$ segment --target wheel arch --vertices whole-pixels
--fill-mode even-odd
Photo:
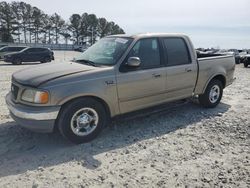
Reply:
[[[208,85],[211,81],[216,79],[217,80],[221,81],[223,86],[223,90],[226,86],[226,76],[222,74],[216,74],[218,75],[214,75],[209,79],[208,80],[203,90],[203,94],[204,93]]]
[[[68,104],[76,100],[84,98],[91,98],[97,101],[102,104],[104,108],[107,113],[108,117],[111,117],[111,110],[107,102],[101,98],[97,96],[89,95],[85,95],[87,96],[80,96],[72,98],[69,99],[64,101],[61,106],[61,108],[60,112],[64,106],[65,107]]]

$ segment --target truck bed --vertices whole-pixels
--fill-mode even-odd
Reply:
[[[197,54],[197,58],[200,59],[201,58],[214,57],[224,56],[224,54],[213,54],[199,53],[195,53]]]
[[[226,81],[225,81],[224,85],[225,87],[231,84],[232,84],[234,78],[233,77],[235,66],[235,60],[234,56],[230,55],[218,55],[218,56],[198,58],[198,67],[199,71],[198,71],[196,88],[195,89],[194,94],[197,95],[204,93],[205,89],[210,81],[215,75],[220,74],[224,76]]]

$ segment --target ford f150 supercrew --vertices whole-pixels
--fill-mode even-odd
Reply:
[[[80,143],[87,142],[95,138],[101,131],[109,121],[113,117],[126,113],[172,101],[197,96],[201,105],[210,108],[217,106],[221,99],[225,87],[232,84],[235,67],[235,60],[233,56],[227,55],[221,55],[210,57],[203,56],[199,58],[190,40],[186,35],[178,34],[140,34],[131,36],[125,35],[116,35],[106,37],[100,40],[71,62],[45,64],[19,71],[12,75],[12,80],[11,91],[6,97],[6,102],[11,115],[16,122],[22,126],[37,132],[53,132],[57,127],[62,135],[75,143]]]

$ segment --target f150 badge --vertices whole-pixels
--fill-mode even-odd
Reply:
[[[108,80],[104,82],[109,86],[110,85],[114,85],[116,83],[112,80]]]

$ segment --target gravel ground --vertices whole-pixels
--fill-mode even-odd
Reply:
[[[214,109],[205,109],[188,101],[169,104],[140,113],[131,118],[124,117],[114,121],[98,138],[90,143],[79,145],[73,145],[62,139],[58,133],[48,134],[37,134],[21,128],[10,118],[5,104],[4,97],[10,89],[10,79],[13,72],[25,67],[34,66],[36,64],[16,66],[0,63],[0,144],[0,187],[124,187],[224,187],[250,187],[250,68],[243,68],[243,65],[237,65],[235,75],[237,79],[234,84],[224,90],[224,96],[220,105]],[[56,61],[68,60],[79,54],[75,52],[55,52]]]

